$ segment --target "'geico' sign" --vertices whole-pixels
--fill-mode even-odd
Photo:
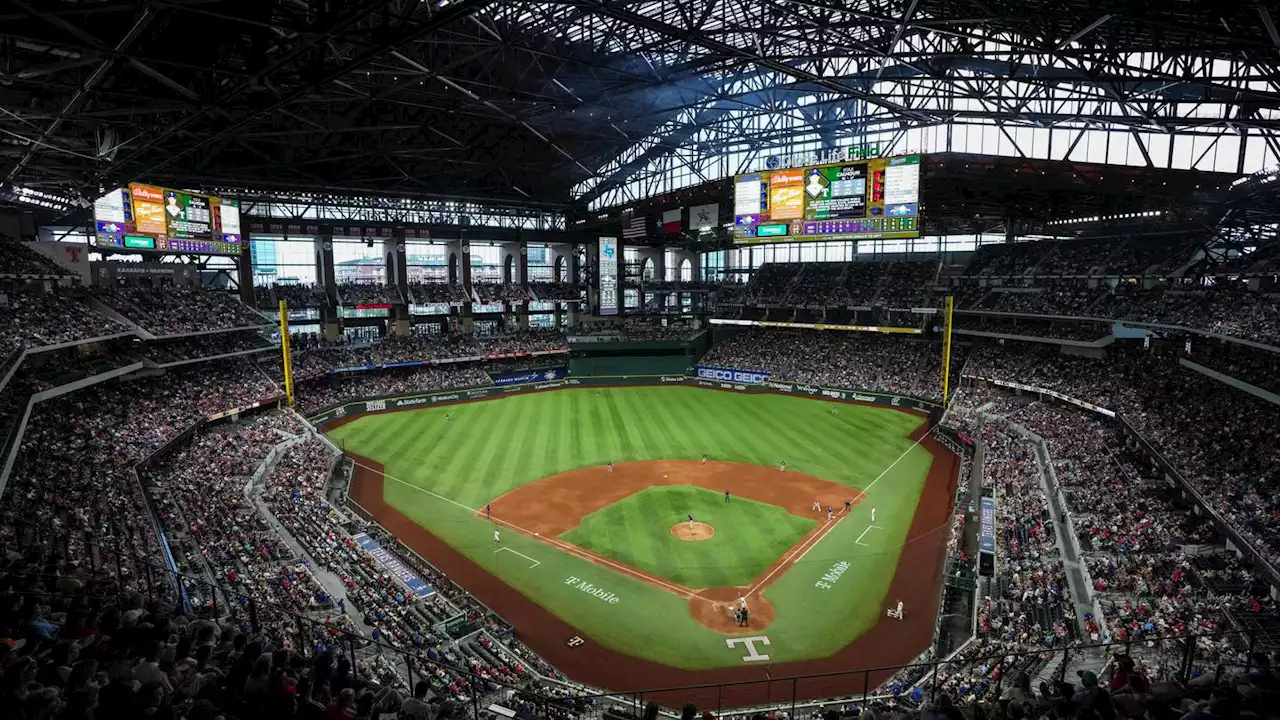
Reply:
[[[770,374],[766,372],[745,371],[736,369],[705,366],[696,367],[697,377],[711,380],[726,381],[751,384],[762,384],[768,382]]]

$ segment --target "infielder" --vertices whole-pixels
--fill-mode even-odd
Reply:
[[[500,547],[500,532],[496,527],[493,534],[494,538],[495,548]]]
[[[727,505],[730,501],[730,491],[726,490],[724,493],[724,501]]]
[[[820,501],[815,499],[812,506],[812,510],[820,512],[822,507]]]
[[[613,471],[613,464],[611,460],[606,462],[606,464],[607,472],[612,473]]]
[[[708,460],[708,455],[704,454],[701,458],[701,464],[703,465],[707,464]]]
[[[780,464],[780,471],[782,472],[786,472],[786,464],[784,460]]]

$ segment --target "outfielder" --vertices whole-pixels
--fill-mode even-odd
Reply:
[[[496,527],[494,530],[494,538],[495,548],[500,547],[501,542],[500,541],[500,532]]]
[[[786,464],[784,460],[780,464],[780,471],[782,472],[786,472]]]
[[[874,523],[876,518],[876,508],[873,506],[870,511],[870,521]]]

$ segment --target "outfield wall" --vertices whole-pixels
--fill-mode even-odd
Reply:
[[[362,400],[330,407],[308,417],[311,422],[320,428],[336,421],[349,419],[368,413],[456,403],[570,387],[598,387],[684,385],[750,393],[785,394],[838,401],[900,408],[928,414],[940,410],[939,404],[909,396],[857,390],[825,388],[803,384],[768,381],[759,384],[710,380],[684,375],[621,375],[613,376],[571,377],[559,380],[493,387],[483,387]]]

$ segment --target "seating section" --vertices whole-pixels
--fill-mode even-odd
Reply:
[[[4,288],[0,293],[3,298],[0,302],[0,357],[6,357],[22,349],[77,341],[114,334],[129,332],[130,328],[106,317],[94,310],[81,295],[64,292],[47,292],[15,286]]]
[[[143,329],[157,336],[203,332],[267,325],[272,323],[269,318],[243,304],[231,291],[174,287],[156,288],[123,286],[107,289],[97,289],[97,296],[103,303]]]
[[[346,306],[369,305],[404,304],[405,301],[396,287],[382,283],[372,282],[346,282],[337,284],[337,292],[340,304]]]
[[[409,288],[410,294],[417,304],[438,304],[466,302],[470,300],[463,291],[460,285],[438,282],[409,282]]]
[[[326,306],[328,302],[324,288],[315,285],[314,284],[276,284],[269,286],[255,286],[255,302],[258,309],[273,312],[278,311],[280,300],[285,300],[290,308],[317,308]]]
[[[529,286],[532,299],[538,301],[577,301],[581,299],[581,288],[570,283],[530,281]]]
[[[517,284],[512,283],[480,282],[472,281],[472,288],[482,303],[491,304],[502,302],[513,303],[519,303],[530,299],[529,292]]]
[[[738,334],[714,346],[702,359],[703,364],[770,373],[773,380],[810,384],[826,387],[847,388],[903,394],[929,400],[940,400],[941,347],[934,343],[863,333],[842,333],[802,330],[772,330],[752,329]],[[955,354],[953,372],[958,372],[961,363],[959,354]]]
[[[279,342],[273,342],[257,331],[221,333],[213,335],[199,335],[147,343],[143,349],[142,355],[151,361],[161,364],[190,361],[227,354],[251,351],[279,351]]]
[[[1280,421],[1280,407],[1216,382],[1177,364],[1175,358],[1142,353],[1094,359],[1063,355],[1040,349],[982,347],[974,354],[966,371],[969,375],[1011,380],[1053,390],[1115,411],[1161,450],[1165,458],[1274,566],[1280,567],[1280,523],[1276,523],[1272,499],[1280,492],[1280,467],[1273,460],[1274,429]]]
[[[52,260],[31,248],[27,243],[10,239],[6,236],[0,236],[0,275],[35,276],[67,276],[71,274]]]

